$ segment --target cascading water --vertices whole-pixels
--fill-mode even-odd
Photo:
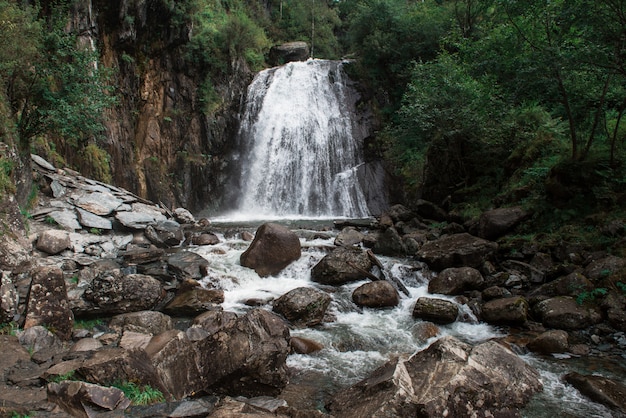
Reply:
[[[360,218],[370,216],[365,194],[356,174],[363,163],[362,141],[363,130],[357,117],[356,102],[358,96],[349,83],[340,61],[310,60],[305,62],[295,62],[260,72],[249,86],[247,100],[239,132],[240,150],[239,164],[242,169],[237,212],[245,216],[257,218],[285,217],[339,217]]]

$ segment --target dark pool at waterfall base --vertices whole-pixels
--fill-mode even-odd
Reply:
[[[215,221],[212,226],[220,237],[221,244],[191,248],[209,261],[209,271],[203,281],[224,290],[224,309],[240,313],[252,308],[243,303],[250,299],[265,301],[264,308],[270,310],[272,300],[295,288],[304,286],[330,290],[332,300],[328,313],[332,320],[314,328],[290,330],[292,335],[305,337],[322,343],[325,349],[310,355],[291,354],[287,360],[291,373],[291,381],[307,407],[322,408],[335,390],[358,382],[395,355],[423,350],[437,338],[446,335],[452,335],[473,345],[494,338],[504,338],[507,330],[479,322],[466,305],[459,305],[464,320],[440,327],[440,335],[422,342],[416,335],[415,328],[419,320],[412,318],[412,309],[416,298],[428,295],[423,265],[415,260],[380,256],[387,276],[393,275],[407,286],[411,297],[403,297],[399,306],[392,309],[359,309],[351,300],[352,291],[367,281],[359,281],[331,289],[321,286],[311,281],[311,269],[333,246],[337,230],[332,228],[335,222],[329,219],[273,220],[289,227],[301,238],[302,256],[276,276],[261,278],[253,270],[240,266],[239,256],[250,245],[235,232],[244,230],[255,231],[262,221],[240,223],[226,219]],[[523,354],[522,358],[539,371],[545,390],[534,397],[521,416],[528,417],[612,417],[611,412],[603,406],[587,399],[560,379],[568,372],[596,373],[624,380],[626,369],[620,365],[620,359],[556,358]],[[436,295],[442,298],[454,301],[450,296]]]

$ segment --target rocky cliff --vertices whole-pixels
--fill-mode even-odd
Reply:
[[[213,204],[207,196],[220,196],[216,191],[223,179],[225,165],[223,157],[229,149],[231,136],[236,126],[239,103],[252,74],[243,59],[232,58],[221,79],[212,81],[219,105],[209,113],[201,107],[200,87],[206,79],[206,70],[197,69],[189,63],[186,46],[192,37],[193,26],[190,16],[183,16],[175,3],[155,0],[83,0],[74,3],[70,28],[80,34],[83,42],[98,49],[101,64],[112,70],[112,82],[116,87],[119,104],[107,112],[107,132],[104,147],[111,157],[110,164],[114,183],[142,196],[169,206],[183,206],[195,211]],[[82,162],[74,162],[78,167]]]

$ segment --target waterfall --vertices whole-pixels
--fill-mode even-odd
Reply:
[[[357,117],[356,102],[358,95],[351,86],[340,61],[309,60],[305,62],[294,62],[260,72],[249,87],[238,136],[240,153],[238,163],[241,168],[238,208],[239,213],[253,217],[339,217],[360,218],[370,216],[366,196],[357,175],[363,164],[363,130]]]

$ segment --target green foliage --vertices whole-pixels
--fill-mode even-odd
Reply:
[[[46,216],[44,220],[47,224],[52,225],[57,225],[57,221],[52,217],[50,216]]]
[[[148,405],[166,401],[163,395],[159,390],[155,389],[148,385],[139,385],[132,382],[115,383],[113,386],[123,391],[127,398],[135,405]]]
[[[59,383],[63,381],[70,380],[76,380],[75,373],[74,369],[66,374],[54,376],[47,380],[50,382],[53,383]]]
[[[10,159],[3,155],[0,155],[0,196],[5,196],[3,195],[15,193],[15,185],[13,179],[12,180],[13,163]]]
[[[626,294],[626,283],[624,283],[620,281],[619,281],[615,283],[616,287],[624,294]]]
[[[96,235],[102,235],[103,232],[102,229],[93,227],[89,229],[89,233]]]
[[[107,152],[94,143],[90,143],[79,151],[80,159],[80,166],[81,172],[87,176],[106,183],[112,183],[112,176],[110,168],[110,157]]]
[[[596,288],[590,291],[584,291],[577,295],[576,300],[577,304],[581,305],[587,302],[592,302],[608,293],[608,289],[604,288]]]
[[[12,412],[10,416],[10,418],[29,418],[32,416],[29,414],[21,414],[17,412]]]
[[[8,322],[10,323],[0,323],[0,334],[5,335],[10,335],[15,336],[20,330],[19,326],[17,323],[13,322]]]
[[[101,319],[93,319],[89,320],[76,320],[74,323],[74,328],[77,329],[83,329],[90,330],[96,327],[100,326],[104,324],[104,321]],[[78,282],[78,277],[76,277],[76,278]]]

